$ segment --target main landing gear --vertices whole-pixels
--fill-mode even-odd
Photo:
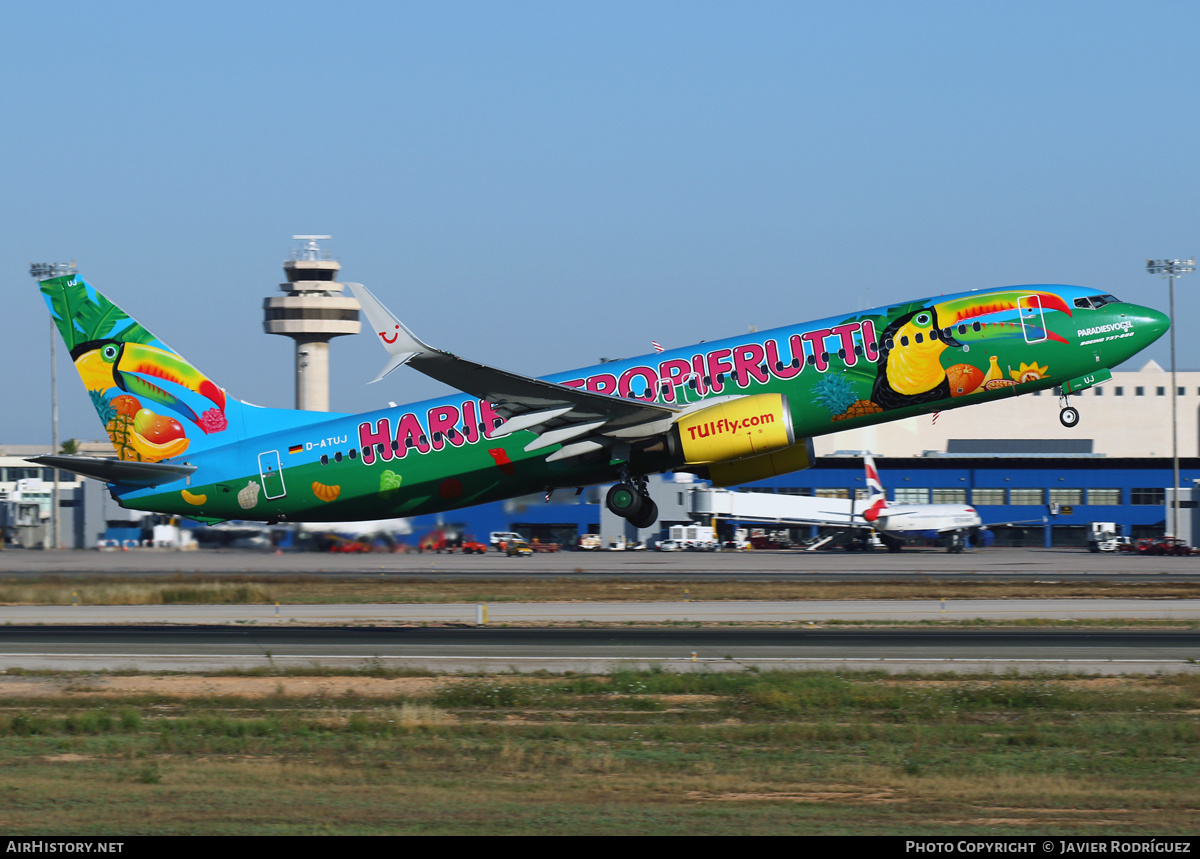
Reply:
[[[658,518],[659,512],[656,504],[649,495],[644,478],[631,478],[627,476],[622,481],[611,487],[606,496],[606,504],[609,510],[616,515],[626,519],[638,529],[650,527]]]

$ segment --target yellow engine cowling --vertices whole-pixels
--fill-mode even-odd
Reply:
[[[676,422],[672,436],[685,465],[705,465],[743,459],[786,449],[796,442],[786,395],[778,394],[760,394],[730,400],[685,415]]]
[[[791,447],[778,451],[736,461],[712,464],[707,468],[708,476],[714,486],[722,487],[738,485],[806,469],[812,466],[816,459],[812,438],[804,438]]]

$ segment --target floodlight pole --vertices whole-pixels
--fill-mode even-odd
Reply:
[[[52,316],[50,323],[50,341],[52,420],[52,455],[57,455],[59,451],[58,426],[57,377],[56,347],[57,337],[56,325]],[[38,282],[51,278],[76,273],[76,263],[31,263],[30,273]],[[53,469],[53,486],[50,515],[51,525],[51,547],[56,549],[60,547],[59,534],[59,512],[60,486],[58,469]]]
[[[1176,346],[1174,296],[1174,279],[1195,269],[1195,258],[1177,259],[1146,260],[1147,272],[1167,278],[1169,282],[1169,312],[1171,327],[1170,347],[1171,353],[1172,450],[1173,456],[1172,536],[1178,538],[1179,534],[1179,505],[1180,477],[1177,436],[1177,398],[1178,390],[1176,378]]]

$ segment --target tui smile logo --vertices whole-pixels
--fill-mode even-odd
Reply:
[[[399,327],[398,323],[395,327],[397,333],[393,333],[390,338],[389,338],[385,332],[378,332],[380,337],[385,343],[394,344],[398,338]]]

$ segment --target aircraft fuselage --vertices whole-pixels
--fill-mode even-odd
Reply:
[[[1004,398],[1105,374],[1165,332],[1167,317],[1155,310],[1117,301],[1081,287],[1040,285],[977,291],[908,302],[590,367],[547,377],[549,381],[603,395],[679,407],[731,396],[784,394],[796,440]],[[198,468],[187,480],[150,488],[115,487],[123,506],[211,520],[339,521],[414,516],[563,487],[610,482],[617,478],[611,454],[546,461],[561,445],[525,450],[538,436],[529,430],[499,434],[500,419],[486,401],[462,394],[355,415],[294,412],[247,409],[247,427],[239,441],[175,457]],[[623,460],[636,475],[685,466],[667,445],[634,445]],[[692,435],[736,431],[715,421],[691,429]]]

